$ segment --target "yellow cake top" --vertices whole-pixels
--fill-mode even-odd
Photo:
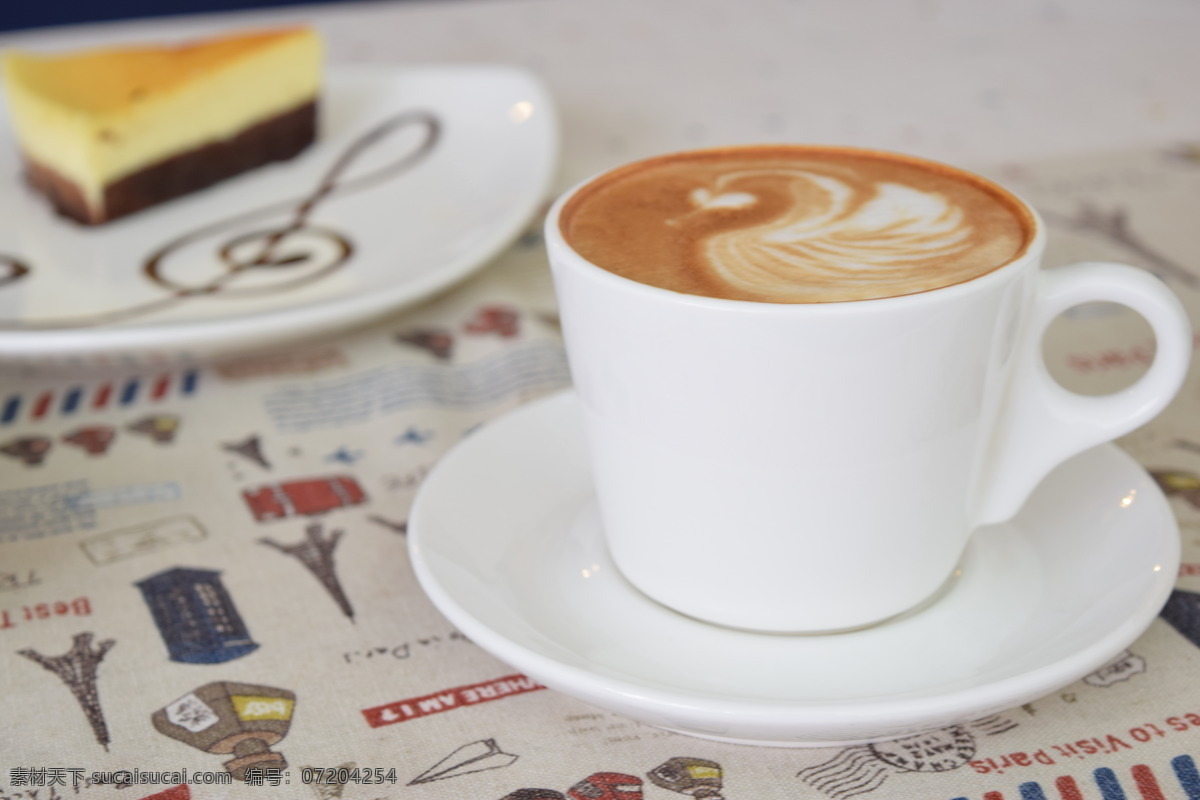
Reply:
[[[159,161],[212,142],[224,140],[253,125],[316,100],[320,88],[323,47],[317,32],[305,26],[235,34],[173,46],[133,46],[48,55],[19,52],[4,53],[2,71],[10,121],[24,157],[52,170],[78,185],[93,205],[102,194],[104,185]]]
[[[5,53],[3,67],[5,82],[22,84],[26,89],[64,107],[91,114],[113,114],[134,107],[148,99],[171,93],[191,82],[276,46],[300,38],[316,39],[316,33],[305,26],[285,29],[261,31],[208,39],[172,46],[140,46],[97,49],[57,55],[47,55],[13,51]]]

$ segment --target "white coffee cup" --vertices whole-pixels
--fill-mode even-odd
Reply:
[[[583,259],[565,240],[559,225],[563,207],[589,180],[556,201],[544,227],[570,366],[584,416],[599,508],[612,558],[625,577],[646,595],[679,612],[715,624],[770,632],[831,632],[877,623],[918,606],[936,594],[953,574],[973,530],[1011,518],[1047,472],[1075,453],[1125,434],[1154,417],[1175,395],[1186,376],[1192,344],[1189,320],[1177,297],[1151,274],[1121,264],[1089,263],[1040,271],[1046,228],[1030,209],[1034,235],[1018,259],[967,282],[904,296],[843,302],[783,304],[724,299],[673,292],[618,276]],[[1130,307],[1148,320],[1158,341],[1155,361],[1138,383],[1112,395],[1091,398],[1067,391],[1049,377],[1040,348],[1046,327],[1060,312],[1089,301],[1111,301]]]

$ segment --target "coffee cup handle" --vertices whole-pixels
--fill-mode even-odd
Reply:
[[[1054,467],[1076,453],[1128,433],[1155,417],[1176,395],[1187,376],[1192,347],[1192,331],[1187,313],[1173,291],[1150,273],[1124,265],[1100,262],[1086,262],[1040,272],[1034,306],[1016,347],[1008,393],[994,429],[990,456],[982,471],[975,516],[977,526],[1001,522],[1016,514],[1032,490]],[[1092,301],[1112,301],[1131,308],[1148,320],[1156,338],[1157,352],[1149,371],[1131,386],[1106,396],[1085,396],[1065,389],[1049,374],[1042,356],[1042,340],[1051,321],[1069,308]]]

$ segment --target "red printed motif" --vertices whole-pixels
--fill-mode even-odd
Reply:
[[[354,478],[347,476],[332,476],[319,478],[291,481],[243,490],[243,497],[257,521],[266,521],[294,516],[310,516],[324,513],[337,508],[361,504],[367,499],[365,493]]]
[[[21,621],[30,622],[65,616],[91,616],[92,610],[89,597],[82,596],[69,601],[57,601],[50,603],[41,603],[21,606],[19,610],[0,609],[0,630],[16,627]]]
[[[481,683],[451,688],[427,695],[403,700],[362,710],[368,724],[373,728],[414,719],[510,696],[539,690],[547,688],[520,673]]]
[[[142,798],[141,800],[190,800],[191,796],[190,790],[188,784],[181,784]]]
[[[504,338],[511,338],[517,335],[519,331],[519,315],[515,309],[501,305],[488,305],[479,308],[465,327],[467,332],[475,335],[490,334],[496,334]]]
[[[1102,351],[1090,353],[1074,353],[1067,356],[1067,364],[1076,372],[1087,374],[1146,366],[1154,361],[1155,345],[1153,341],[1147,341],[1124,347],[1113,347]],[[1193,349],[1200,349],[1200,333],[1193,335]]]
[[[1162,738],[1172,737],[1178,733],[1194,733],[1200,730],[1200,713],[1189,712],[1167,717],[1159,722],[1145,722],[1126,731],[1103,734],[1088,738],[1046,746],[1034,752],[1018,752],[991,758],[976,759],[970,762],[971,769],[980,774],[1002,774],[1013,769],[1038,765],[1052,765],[1066,759],[1083,759],[1094,756],[1108,756]]]

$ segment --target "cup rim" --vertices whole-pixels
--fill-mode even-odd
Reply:
[[[1046,244],[1045,222],[1031,204],[1016,192],[997,182],[965,169],[933,160],[887,150],[811,143],[778,143],[735,145],[670,152],[628,162],[595,173],[571,186],[554,200],[546,215],[543,230],[552,268],[568,263],[591,278],[616,289],[672,303],[747,313],[778,314],[830,314],[880,311],[900,306],[913,306],[945,301],[957,296],[982,291],[1039,261]],[[723,298],[680,292],[643,283],[614,273],[590,261],[575,250],[562,235],[560,220],[563,209],[579,192],[608,175],[657,161],[726,152],[777,148],[817,151],[836,151],[890,160],[899,160],[961,177],[998,195],[1025,216],[1033,231],[1017,255],[1004,264],[976,277],[959,282],[907,294],[876,298],[813,302],[772,302]]]

